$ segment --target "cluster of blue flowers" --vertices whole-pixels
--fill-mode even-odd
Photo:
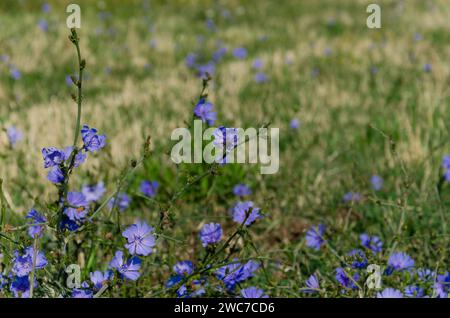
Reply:
[[[385,269],[383,275],[387,279],[394,274],[399,275],[404,272],[409,274],[402,279],[410,279],[411,282],[419,282],[419,284],[414,284],[406,286],[404,292],[389,287],[377,293],[377,297],[382,298],[389,298],[412,297],[416,298],[429,297],[433,297],[448,298],[450,290],[450,276],[448,272],[437,276],[433,271],[429,269],[415,268],[415,262],[406,252],[392,251],[387,260]],[[344,256],[345,263],[335,269],[335,278],[342,288],[342,293],[347,293],[348,291],[360,289],[364,284],[365,270],[368,267],[369,263],[366,253],[369,252],[374,255],[383,253],[383,244],[380,238],[376,235],[371,236],[366,233],[360,234],[360,244],[366,250],[358,249],[353,249]],[[323,245],[327,243],[325,236],[326,227],[322,224],[318,224],[320,225],[309,228],[306,233],[306,245],[315,251],[319,251]],[[305,287],[299,290],[304,293],[317,293],[321,291],[320,284],[317,274],[312,274],[305,282]]]

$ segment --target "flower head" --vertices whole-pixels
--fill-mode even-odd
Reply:
[[[135,256],[127,261],[124,260],[123,252],[119,250],[115,254],[109,265],[109,267],[117,270],[122,277],[133,281],[137,280],[140,276],[139,272],[141,265],[141,260]]]
[[[108,270],[108,271],[103,272],[99,271],[95,271],[90,273],[89,276],[95,290],[100,290],[112,277],[112,272]]]
[[[70,206],[66,208],[65,213],[70,220],[75,221],[84,219],[89,211],[87,207],[88,207],[89,203],[86,199],[86,197],[80,192],[68,192],[67,196],[67,200],[69,205]]]
[[[237,196],[242,197],[251,195],[252,193],[251,189],[246,185],[244,184],[236,184],[233,189],[233,193]]]
[[[153,198],[156,196],[158,188],[159,185],[157,181],[151,181],[143,180],[140,185],[140,189],[143,194],[148,197]]]
[[[414,260],[407,254],[403,252],[395,252],[393,253],[392,253],[388,260],[388,264],[389,264],[392,270],[402,271],[404,270],[408,270],[414,267]]]
[[[377,293],[377,298],[403,298],[403,294],[398,290],[391,288],[387,288],[382,291]]]
[[[29,298],[30,280],[28,276],[24,276],[20,277],[18,276],[12,281],[10,286],[10,290],[16,298]],[[33,284],[37,285],[36,280]]]
[[[84,149],[87,151],[93,152],[99,150],[105,146],[106,144],[106,136],[104,135],[98,135],[97,133],[97,129],[93,128],[89,128],[89,126],[85,125],[84,124],[81,130],[81,134],[84,145]]]
[[[383,185],[383,180],[380,176],[376,175],[374,175],[371,177],[371,181],[372,187],[375,191],[380,191],[382,189]]]
[[[233,50],[233,55],[234,57],[239,59],[243,59],[247,57],[247,51],[246,49],[242,47],[238,47]]]
[[[194,270],[194,266],[192,262],[188,260],[184,261],[181,261],[175,264],[173,268],[174,272],[179,275],[188,275],[192,274],[193,270]]]
[[[264,290],[258,288],[253,286],[246,288],[241,290],[241,296],[244,298],[269,298],[269,296],[265,294]]]
[[[127,248],[131,255],[141,255],[146,256],[150,255],[153,251],[153,247],[155,246],[156,242],[155,238],[153,234],[154,229],[146,223],[141,221],[139,221],[134,224],[130,226],[123,231],[122,236],[126,238],[128,243],[124,246]]]
[[[82,187],[81,192],[84,195],[87,202],[94,202],[100,200],[106,191],[106,189],[103,182],[102,181],[98,183],[91,185],[86,185]]]
[[[361,245],[369,249],[374,253],[378,253],[382,251],[382,246],[383,244],[381,240],[378,236],[369,236],[368,234],[364,233],[360,235],[360,237]]]
[[[449,297],[450,289],[450,274],[449,272],[445,272],[445,274],[441,275],[437,275],[437,279],[434,285],[434,289],[436,294],[438,298],[447,298]]]
[[[47,179],[53,183],[60,184],[58,183],[63,183],[65,179],[65,176],[63,172],[59,166],[53,166],[48,173],[47,178]]]
[[[357,289],[357,287],[356,283],[359,279],[359,275],[358,273],[354,273],[352,277],[349,277],[343,268],[339,267],[336,269],[336,273],[335,277],[336,279],[343,287],[353,289]]]
[[[208,102],[203,98],[201,98],[197,104],[194,109],[194,114],[196,118],[201,119],[203,123],[208,123],[208,125],[213,125],[215,121],[217,118],[217,113],[213,111],[213,107],[214,107],[212,103]]]
[[[362,269],[366,267],[368,263],[367,259],[364,253],[364,252],[359,249],[355,249],[351,251],[347,254],[347,255],[350,260],[351,264],[350,264],[353,269]]]
[[[233,290],[236,285],[237,284],[246,280],[254,276],[254,272],[258,270],[260,266],[257,262],[251,260],[243,265],[237,261],[233,263],[225,265],[219,268],[216,272],[217,277],[222,280],[228,290]]]
[[[310,227],[308,231],[306,233],[306,245],[309,247],[314,249],[318,251],[323,243],[325,242],[323,236],[325,232],[325,225],[321,224],[317,225],[319,226],[314,227]]]
[[[218,243],[221,240],[222,236],[222,229],[220,224],[216,223],[208,223],[210,224],[205,224],[202,228],[199,235],[202,243],[203,247],[205,247],[209,245]]]
[[[10,126],[6,131],[6,132],[10,146],[12,147],[10,148],[15,148],[15,147],[17,143],[18,142],[23,139],[23,135],[21,131],[17,128],[14,126]]]
[[[262,218],[259,208],[254,206],[254,203],[251,201],[246,201],[244,202],[237,202],[233,209],[232,213],[233,217],[233,220],[239,224],[245,223],[246,226],[250,226],[252,224],[258,219]]]
[[[300,123],[299,120],[294,118],[295,119],[292,119],[290,123],[290,127],[293,129],[298,129],[300,127]]]
[[[267,82],[269,79],[265,73],[263,72],[257,72],[259,73],[255,74],[254,79],[257,84],[258,82],[258,84]]]
[[[311,293],[318,292],[320,288],[319,283],[319,281],[316,274],[312,274],[305,282],[305,286],[306,284],[307,288],[302,289],[302,292],[307,293]]]
[[[122,212],[126,210],[129,206],[131,202],[131,198],[125,193],[118,193],[117,196],[117,204],[116,201],[116,197],[113,197],[108,203],[108,207],[111,209],[118,207],[119,211]]]
[[[424,297],[424,292],[423,288],[417,286],[411,285],[406,287],[404,292],[406,297],[413,298],[420,298]]]
[[[44,223],[48,220],[46,218],[34,209],[31,209],[28,213],[26,217],[26,218],[31,220],[32,221],[28,224],[37,224]],[[36,236],[40,237],[42,234],[44,227],[43,225],[33,225],[28,227],[28,232],[29,236],[33,238]]]
[[[46,168],[60,165],[62,163],[66,160],[66,155],[64,151],[56,148],[54,147],[51,147],[47,148],[43,148],[42,150],[42,154],[44,161],[44,168]]]
[[[12,271],[16,276],[20,277],[27,276],[32,271],[34,258],[34,250],[32,246],[25,248],[24,254],[20,255],[18,251],[14,252],[13,264]],[[43,252],[36,251],[35,268],[40,269],[44,268],[47,264],[47,260]]]

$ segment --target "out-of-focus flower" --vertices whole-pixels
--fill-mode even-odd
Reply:
[[[366,267],[368,263],[367,259],[363,251],[362,251],[358,249],[355,249],[350,252],[346,255],[349,257],[351,264],[350,264],[352,268],[357,269],[362,269]]]
[[[239,59],[243,59],[247,57],[247,51],[246,49],[242,47],[238,47],[233,50],[233,55],[234,57]]]
[[[246,185],[244,184],[238,184],[234,186],[233,191],[233,192],[236,196],[243,197],[251,195],[252,193],[251,189]]]
[[[34,209],[31,209],[28,213],[26,217],[32,221],[28,224],[39,224],[44,223],[48,220],[46,218]],[[28,233],[30,237],[35,238],[35,236],[41,237],[42,233],[43,233],[44,225],[32,225],[28,227]]]
[[[257,60],[256,58],[253,62],[252,67],[255,69],[262,69],[264,65],[263,61],[262,60],[258,58]]]
[[[60,167],[59,166],[55,166],[51,168],[47,176],[47,179],[53,183],[59,184],[57,183],[63,183],[65,179],[65,177]]]
[[[258,72],[254,77],[255,82],[259,84],[259,83],[263,83],[268,81],[269,80],[266,74],[262,72]]]
[[[66,208],[65,213],[68,217],[70,220],[75,221],[84,219],[89,211],[87,207],[89,206],[89,202],[87,201],[85,196],[80,192],[68,192],[67,196],[67,200],[69,205],[70,206]]]
[[[406,297],[413,298],[420,298],[424,297],[424,292],[423,288],[417,286],[411,285],[406,287],[404,292]]]
[[[431,64],[427,63],[425,65],[424,63],[423,69],[425,73],[430,73],[432,71],[432,67]]]
[[[127,261],[124,260],[123,252],[119,250],[115,254],[109,265],[110,268],[117,270],[120,275],[124,278],[134,281],[138,279],[140,275],[139,271],[141,266],[141,260],[135,256]]]
[[[235,206],[234,205],[232,213],[233,217],[233,220],[239,224],[241,224],[245,221],[245,226],[249,226],[252,224],[258,219],[262,218],[261,214],[259,213],[260,209],[260,208],[256,207],[252,201],[246,201],[244,202],[237,202]]]
[[[48,22],[44,19],[40,19],[38,22],[38,26],[42,31],[47,32],[48,30]]]
[[[129,206],[131,202],[131,198],[125,193],[121,193],[123,192],[117,194],[117,204],[114,202],[116,202],[116,198],[114,197],[108,202],[108,206],[111,210],[114,207],[118,207],[119,211],[122,212],[126,210]]]
[[[24,252],[21,256],[18,251],[14,251],[14,257],[12,261],[13,262],[12,273],[19,277],[27,276],[32,271],[33,265],[34,255],[34,251],[33,247],[27,247]],[[35,267],[36,269],[40,269],[44,268],[47,264],[47,260],[43,252],[39,251],[36,251]]]
[[[382,189],[383,185],[383,180],[380,176],[376,175],[374,175],[371,177],[371,181],[372,187],[375,191],[380,191]]]
[[[220,224],[216,223],[208,223],[210,224],[205,224],[202,228],[199,235],[200,235],[200,239],[202,243],[203,247],[205,247],[209,245],[218,243],[221,239],[222,237],[222,229]]]
[[[13,294],[15,298],[29,298],[30,281],[28,276],[24,276],[20,277],[17,277],[12,281],[10,286],[10,290]],[[37,285],[36,280],[34,283],[36,287]]]
[[[11,77],[15,80],[19,80],[22,76],[21,72],[15,67],[14,66],[10,66],[10,73]]]
[[[21,131],[17,128],[15,126],[11,126],[7,128],[6,132],[10,146],[14,149],[17,143],[23,139],[23,135]]]
[[[94,202],[100,200],[106,191],[104,184],[105,183],[101,181],[96,184],[83,186],[81,190],[82,194],[84,195],[87,202]]]
[[[153,198],[156,196],[158,188],[159,185],[157,181],[151,181],[143,180],[140,185],[140,189],[143,194],[148,197]]]
[[[445,272],[445,274],[441,275],[437,275],[437,280],[434,285],[434,289],[436,294],[438,298],[447,298],[449,297],[450,289],[450,274],[449,272]]]
[[[269,298],[269,297],[266,293],[265,295],[265,291],[256,287],[252,286],[241,290],[241,296],[244,298]]]
[[[301,291],[305,293],[312,293],[319,292],[320,287],[318,278],[316,274],[312,274],[305,282],[305,284],[307,288],[303,288]]]
[[[377,293],[377,298],[403,298],[403,294],[398,290],[391,288],[387,288],[382,291]]]
[[[352,277],[350,278],[347,274],[343,268],[339,267],[336,269],[336,273],[335,277],[336,279],[343,287],[353,289],[357,289],[357,286],[355,282],[357,282],[360,278],[358,273],[354,273]]]
[[[193,270],[194,270],[194,266],[192,262],[188,260],[184,261],[181,261],[176,263],[173,268],[174,272],[179,275],[188,275],[192,274]]]
[[[194,109],[194,113],[195,117],[201,119],[203,123],[208,123],[209,125],[213,125],[217,117],[217,113],[213,111],[213,107],[214,107],[212,103],[208,102],[203,98],[202,97],[197,104]]]
[[[390,273],[395,270],[399,271],[408,270],[414,267],[415,262],[414,261],[409,255],[403,252],[396,252],[392,253],[388,260],[388,263],[390,268],[387,269],[387,273]]]
[[[111,271],[108,270],[104,272],[99,271],[95,271],[90,273],[89,276],[95,290],[100,290],[112,277],[113,276]]]
[[[373,253],[378,253],[382,251],[382,246],[383,244],[381,240],[378,236],[369,236],[368,234],[364,233],[360,235],[360,237],[361,245],[371,250],[372,250]]]
[[[134,224],[130,226],[123,231],[122,236],[126,238],[128,242],[125,246],[128,250],[131,255],[135,255],[134,254],[146,256],[151,254],[156,243],[155,238],[153,234],[154,229],[146,223],[141,221],[139,221]]]
[[[298,129],[300,127],[300,123],[299,120],[294,118],[295,119],[292,119],[290,123],[290,127],[293,129]]]
[[[343,197],[343,201],[346,202],[357,202],[361,201],[362,197],[362,195],[360,193],[356,192],[347,192]]]
[[[309,247],[314,249],[318,251],[323,243],[325,242],[323,236],[325,232],[325,225],[321,224],[317,225],[319,226],[314,227],[310,227],[306,233],[306,245]]]

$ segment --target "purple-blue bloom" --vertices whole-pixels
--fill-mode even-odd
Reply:
[[[81,191],[83,195],[84,195],[87,202],[94,202],[100,200],[106,191],[106,189],[103,182],[102,181],[98,183],[91,185],[86,185],[82,187]]]
[[[364,252],[359,249],[355,249],[351,251],[347,254],[347,255],[350,261],[350,264],[353,269],[362,269],[366,267],[368,263],[367,259],[364,253]]]
[[[256,287],[252,286],[241,290],[241,296],[244,298],[269,298],[269,297],[266,293],[265,295],[265,291]]]
[[[125,262],[124,260],[124,256],[122,251],[118,250],[115,254],[108,267],[115,269],[120,273],[122,277],[130,280],[135,281],[141,276],[139,272],[141,265],[141,260],[135,256]]]
[[[62,163],[67,159],[64,151],[56,148],[54,147],[50,147],[48,148],[43,148],[42,150],[42,154],[44,161],[44,168],[46,168],[60,165]]]
[[[387,288],[382,291],[377,293],[377,298],[403,298],[403,294],[398,290],[391,288]]]
[[[86,216],[88,212],[89,212],[87,206],[88,208],[89,203],[86,199],[86,197],[80,192],[68,192],[67,197],[67,201],[70,206],[66,208],[65,213],[70,220],[75,221],[83,220]]]
[[[16,67],[12,66],[10,68],[10,73],[11,77],[15,80],[19,80],[20,79],[22,75],[21,73]]]
[[[262,60],[258,58],[257,60],[256,58],[253,62],[252,67],[255,69],[262,69],[264,65],[263,61]]]
[[[242,47],[238,47],[233,50],[233,55],[234,57],[239,59],[243,59],[247,57],[247,51],[246,49]]]
[[[252,193],[251,189],[245,184],[238,184],[234,186],[233,191],[234,194],[239,197],[243,197],[251,195]]]
[[[214,107],[212,103],[208,102],[203,98],[202,97],[197,104],[194,109],[194,114],[196,118],[201,119],[203,123],[208,123],[208,125],[213,125],[215,121],[217,118],[217,113],[213,111],[213,107]]]
[[[192,274],[193,270],[194,270],[194,266],[192,262],[188,260],[184,261],[181,261],[175,264],[173,268],[174,272],[179,275],[188,275]]]
[[[72,290],[72,294],[71,297],[74,298],[93,298],[93,293],[91,290],[87,289],[76,289],[76,288]]]
[[[350,278],[347,274],[343,268],[339,267],[337,268],[336,269],[336,273],[335,277],[336,279],[343,287],[353,289],[357,289],[357,285],[355,284],[359,279],[360,278],[358,273],[354,273],[352,277]]]
[[[407,254],[403,252],[395,252],[393,253],[392,253],[388,260],[388,264],[389,264],[392,270],[402,271],[404,270],[408,270],[414,267],[414,260]]]
[[[233,209],[232,213],[233,217],[233,221],[237,222],[239,224],[245,223],[246,226],[250,226],[252,224],[258,219],[262,218],[261,214],[258,212],[260,212],[260,208],[256,207],[252,201],[246,201],[242,202],[237,202]]]
[[[369,236],[368,234],[364,233],[360,235],[360,237],[361,245],[371,250],[372,250],[373,253],[378,253],[382,251],[382,246],[383,244],[381,240],[378,236]]]
[[[298,119],[292,119],[290,123],[290,127],[293,129],[298,129],[300,127],[300,123]]]
[[[14,149],[17,143],[23,139],[23,135],[21,131],[14,126],[9,126],[6,131],[9,143],[11,147],[12,148]]]
[[[266,74],[262,72],[258,72],[254,77],[255,82],[259,84],[259,83],[263,83],[268,81],[268,78]]]
[[[32,246],[25,248],[24,254],[20,255],[18,251],[15,251],[13,261],[12,273],[19,277],[27,276],[32,271],[34,256],[34,250]],[[40,269],[44,268],[47,264],[47,260],[43,252],[37,251],[36,253],[35,268]]]
[[[312,274],[305,282],[305,286],[306,284],[307,288],[303,288],[301,291],[305,293],[313,293],[318,292],[320,288],[319,283],[319,281],[316,274]]]
[[[44,19],[40,19],[38,22],[38,26],[42,31],[47,32],[48,30],[48,22]]]
[[[126,210],[129,206],[131,202],[131,198],[125,193],[118,193],[117,196],[118,203],[116,205],[116,198],[114,197],[108,202],[108,206],[111,210],[114,207],[118,207],[119,211],[122,212]]]
[[[140,187],[141,192],[148,197],[153,198],[156,196],[158,188],[159,185],[157,181],[149,181],[145,180],[141,182]]]
[[[347,192],[343,197],[343,201],[346,202],[357,202],[361,201],[362,197],[360,193],[356,192]]]
[[[93,152],[99,150],[105,146],[106,144],[106,136],[104,135],[98,135],[97,133],[97,129],[93,128],[89,128],[89,126],[85,125],[84,124],[81,130],[81,134],[84,145],[84,149],[87,151]]]
[[[111,271],[108,270],[104,272],[99,271],[95,271],[90,273],[89,276],[95,290],[100,290],[112,277],[113,276]]]
[[[424,63],[423,69],[425,73],[430,73],[432,71],[432,67],[431,64],[427,63],[425,65]]]
[[[202,228],[199,235],[202,243],[202,246],[205,247],[209,245],[218,243],[221,240],[222,236],[222,229],[220,224],[216,223],[208,223],[210,224],[205,224]]]
[[[219,279],[223,281],[225,285],[228,290],[233,290],[236,285],[237,284],[250,278],[253,277],[255,271],[259,269],[260,265],[256,262],[251,260],[243,265],[235,260],[235,262],[227,265],[225,265],[216,270],[216,274]]]
[[[227,155],[231,152],[236,148],[238,144],[239,138],[238,130],[235,128],[226,128],[223,126],[219,126],[213,133],[214,140],[213,143],[217,149],[221,150],[222,154],[217,156],[216,161],[219,163],[224,164],[228,162]]]
[[[59,166],[53,166],[48,173],[47,178],[50,182],[58,184],[59,183],[63,183],[65,179],[63,172]]]
[[[185,63],[188,68],[194,68],[194,67],[196,63],[197,55],[194,53],[190,53],[186,56],[185,61]]]
[[[425,296],[423,288],[417,286],[411,285],[406,287],[404,292],[406,297],[413,298],[421,298]]]
[[[438,298],[447,298],[449,297],[450,289],[450,274],[449,272],[445,272],[445,274],[441,275],[437,275],[437,280],[434,285],[434,289],[436,294]]]
[[[154,228],[150,226],[146,223],[142,221],[139,221],[134,224],[130,226],[123,231],[122,236],[126,238],[128,243],[125,246],[128,250],[131,255],[137,254],[138,255],[146,256],[150,255],[153,251],[153,247],[155,246],[156,242],[155,238],[153,234]]]
[[[382,188],[383,184],[383,180],[380,176],[376,175],[374,175],[371,177],[371,181],[372,187],[375,191],[380,191]]]
[[[21,277],[15,277],[15,280],[11,282],[10,289],[10,290],[13,294],[15,298],[29,298],[30,281],[28,276],[23,276]],[[37,285],[36,280],[33,284]]]
[[[26,217],[32,221],[28,224],[39,224],[44,223],[48,220],[46,218],[34,209],[31,209],[28,213]],[[28,228],[28,233],[30,237],[35,238],[35,236],[41,237],[42,233],[43,233],[44,225],[30,225]]]
[[[306,245],[309,247],[314,249],[318,251],[323,243],[325,242],[323,236],[325,232],[325,225],[321,224],[320,224],[316,227],[310,227],[306,233]]]

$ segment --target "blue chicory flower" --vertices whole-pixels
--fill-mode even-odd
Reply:
[[[26,218],[31,220],[32,221],[28,224],[39,224],[44,223],[48,220],[46,218],[34,209],[31,209],[28,213],[26,217]],[[39,237],[43,234],[44,225],[32,225],[28,227],[28,233],[30,237],[35,238],[36,236]]]
[[[249,226],[255,222],[258,219],[262,218],[261,214],[260,213],[260,208],[256,207],[252,201],[247,201],[243,202],[237,202],[232,211],[233,221],[237,222],[238,224],[242,224],[245,220],[245,226]]]
[[[220,224],[216,223],[208,223],[210,224],[205,224],[202,228],[199,235],[202,243],[202,246],[205,247],[209,245],[218,243],[221,239],[222,237],[222,229]]]
[[[241,296],[244,298],[269,298],[269,297],[266,293],[265,295],[265,291],[256,287],[252,286],[241,290]]]
[[[115,254],[109,265],[110,268],[117,270],[120,275],[124,278],[129,280],[136,281],[140,276],[139,272],[141,265],[141,260],[135,256],[127,261],[124,260],[124,256],[122,251],[118,250]]]
[[[148,197],[153,198],[156,196],[158,188],[159,185],[157,181],[151,181],[143,180],[140,185],[140,189],[143,194]]]
[[[84,145],[84,149],[87,151],[92,152],[99,150],[105,146],[106,144],[106,136],[97,134],[97,129],[93,128],[89,128],[89,126],[85,125],[84,124],[81,130],[81,134]]]
[[[142,221],[139,221],[125,229],[122,233],[122,236],[126,238],[128,243],[125,246],[128,250],[131,255],[136,255],[148,256],[153,252],[153,248],[156,244],[155,238],[153,234],[154,228],[150,226],[146,223]]]
[[[325,243],[323,236],[325,232],[325,225],[321,224],[317,225],[319,226],[314,227],[310,227],[306,233],[306,245],[311,248],[312,248],[317,251],[320,249],[321,245]]]

